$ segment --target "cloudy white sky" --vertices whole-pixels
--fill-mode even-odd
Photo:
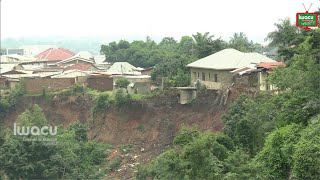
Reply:
[[[58,36],[70,36],[74,37],[87,36],[100,36],[109,40],[128,39],[136,37],[144,37],[148,35],[152,37],[159,37],[172,36],[178,38],[184,35],[189,35],[199,32],[209,32],[217,37],[222,36],[225,40],[232,36],[233,32],[243,32],[252,40],[262,43],[268,32],[274,30],[273,24],[282,18],[289,17],[295,22],[295,14],[298,12],[304,12],[303,1],[308,8],[312,2],[314,4],[309,11],[314,12],[320,5],[320,0],[207,0],[1,0],[1,37],[35,37]]]

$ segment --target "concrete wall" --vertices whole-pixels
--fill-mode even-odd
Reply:
[[[219,89],[223,89],[224,86],[225,88],[226,84],[216,82],[204,81],[200,81],[200,83],[206,87],[208,89],[213,89],[217,90]]]
[[[55,79],[47,78],[37,78],[35,79],[25,79],[24,82],[25,80],[26,89],[28,93],[40,93],[44,91],[42,90],[51,91],[57,91],[62,90],[66,88],[71,87],[75,82],[75,78],[59,78]]]
[[[191,73],[191,82],[192,86],[198,79],[202,82],[201,83],[205,84],[208,89],[218,89],[228,84],[234,83],[233,82],[233,77],[232,73],[229,72],[232,70],[222,70],[204,69],[196,68],[192,68],[190,69]],[[215,76],[217,77],[215,80]]]
[[[94,89],[100,91],[109,91],[113,90],[113,78],[112,78],[108,76],[92,76],[87,78],[87,86],[92,89]]]
[[[251,74],[247,76],[236,76],[234,77],[234,81],[235,85],[244,86],[248,87],[259,88],[260,84],[259,86],[259,77],[258,73],[255,73]]]
[[[138,78],[140,77],[134,78],[128,78],[121,76],[113,76],[113,81],[115,82],[114,85],[117,81],[118,80],[124,78],[125,78],[131,83],[151,83],[151,78]],[[115,89],[116,89],[115,85],[114,88]]]
[[[151,88],[151,83],[142,82],[138,82],[136,83],[135,83],[133,87],[128,86],[127,88],[128,92],[128,93],[132,94],[136,93],[140,94],[144,94],[150,92]]]
[[[276,90],[278,89],[273,85],[267,82],[268,74],[267,72],[259,72],[258,76],[259,82],[259,86],[261,91]]]
[[[191,101],[196,98],[196,90],[181,90],[180,88],[179,92],[180,92],[179,100],[180,102],[178,103],[183,104],[187,104]]]
[[[269,87],[266,81],[267,77],[267,73],[263,72],[259,72],[259,78],[260,90],[263,91],[269,90]]]

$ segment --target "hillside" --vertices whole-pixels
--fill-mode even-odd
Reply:
[[[95,139],[101,142],[112,145],[115,147],[110,156],[120,155],[121,147],[130,146],[130,152],[135,154],[139,157],[136,161],[140,163],[146,163],[165,149],[171,146],[174,138],[179,132],[182,127],[188,127],[195,126],[200,129],[209,131],[218,132],[223,131],[223,125],[221,119],[222,114],[226,111],[228,105],[239,93],[239,89],[230,91],[228,100],[226,105],[223,105],[225,100],[222,91],[209,90],[200,92],[197,99],[191,103],[186,105],[179,104],[177,98],[177,92],[173,91],[141,101],[134,102],[127,107],[122,109],[113,106],[98,113],[93,119],[92,112],[93,101],[89,94],[82,94],[67,96],[56,96],[49,98],[41,96],[23,96],[16,105],[15,109],[6,114],[4,123],[6,128],[13,129],[13,123],[16,122],[17,117],[28,108],[35,104],[39,105],[42,109],[50,125],[58,125],[62,124],[65,128],[78,121],[90,124],[89,135],[90,139]],[[132,170],[126,172],[121,172],[114,176],[132,176]]]

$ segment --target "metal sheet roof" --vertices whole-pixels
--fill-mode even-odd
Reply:
[[[12,70],[14,70],[14,69],[16,66],[16,64],[0,64],[0,74],[8,72]]]
[[[107,73],[112,74],[133,74],[133,69],[135,68],[137,68],[132,65],[126,62],[115,62],[107,71]]]
[[[187,65],[187,67],[201,68],[210,69],[224,70],[229,69],[235,69],[247,66],[251,64],[251,63],[270,62],[277,62],[261,54],[257,53],[244,53],[234,49],[225,49],[209,56],[205,57]]]

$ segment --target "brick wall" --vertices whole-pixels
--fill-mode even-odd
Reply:
[[[112,78],[108,76],[92,76],[87,78],[87,86],[92,89],[94,89],[100,91],[109,91],[113,90],[113,78]]]
[[[62,90],[71,86],[75,83],[75,79],[73,78],[52,78],[54,79],[48,78],[38,78],[36,79],[25,79],[24,82],[25,80],[26,89],[28,93],[40,93],[44,91],[42,90],[51,91],[57,91]]]

